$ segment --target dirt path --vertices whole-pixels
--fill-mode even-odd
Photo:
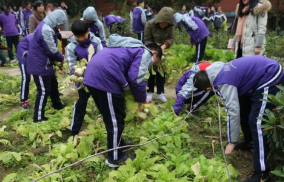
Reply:
[[[19,105],[15,107],[10,109],[10,110],[4,113],[0,114],[0,124],[5,118],[9,118],[13,112],[18,112],[22,109]]]
[[[0,67],[0,72],[6,73],[7,75],[12,76],[17,76],[15,77],[20,76],[21,76],[21,72],[19,68],[14,68],[4,67]]]

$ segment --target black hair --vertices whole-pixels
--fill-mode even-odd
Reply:
[[[147,47],[147,48],[151,50],[153,50],[157,52],[157,58],[161,60],[162,56],[163,56],[163,52],[160,46],[154,43],[152,43],[145,46]]]
[[[211,87],[211,85],[207,74],[206,71],[200,71],[196,73],[193,80],[194,86],[195,87],[200,90],[205,90],[209,87]]]
[[[37,11],[37,8],[41,6],[42,4],[43,6],[43,2],[41,1],[36,1],[33,5],[35,11]]]
[[[4,10],[4,14],[8,16],[10,12],[10,6],[6,6],[6,8]]]
[[[60,6],[56,3],[53,3],[53,6],[57,8]]]
[[[0,9],[0,11],[3,11],[1,12],[5,11],[5,8],[1,6]]]
[[[28,5],[33,5],[29,2],[28,1],[25,5],[26,8]]]
[[[65,2],[63,1],[60,2],[65,4]]]
[[[249,11],[244,14],[242,11],[246,5],[243,3],[243,0],[240,0],[239,5],[238,16],[241,17],[245,15],[247,15],[251,12],[250,11],[253,13],[254,12],[250,10],[253,10],[258,4],[259,0],[249,0]]]
[[[137,0],[137,6],[138,6],[142,3],[146,1],[144,0]]]
[[[211,16],[211,9],[209,8],[207,8],[205,16],[208,17],[210,17]],[[210,12],[207,11],[209,11],[210,9]]]
[[[75,36],[81,36],[88,32],[88,24],[81,20],[77,20],[72,24],[71,29],[72,31]]]

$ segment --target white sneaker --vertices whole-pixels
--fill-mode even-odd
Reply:
[[[10,61],[10,63],[14,63],[18,61],[15,59],[14,59]]]
[[[153,97],[153,93],[149,92],[148,94],[147,92],[147,99],[150,103],[152,101]]]
[[[167,100],[165,97],[164,93],[157,95],[156,99],[159,100],[163,101],[161,102],[166,102]]]

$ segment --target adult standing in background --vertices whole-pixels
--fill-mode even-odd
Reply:
[[[147,24],[145,28],[145,38],[144,38],[146,46],[154,43],[160,45],[163,51],[168,48],[173,44],[174,40],[174,16],[173,9],[169,7],[165,7],[160,10],[160,11],[155,19],[150,20]],[[147,98],[150,102],[153,98],[155,82],[156,80],[157,88],[157,95],[156,99],[166,102],[167,100],[164,95],[165,91],[164,90],[166,71],[161,64],[157,64],[159,65],[153,65],[153,66],[150,71],[150,77],[148,81],[148,88],[147,93],[148,91]],[[155,75],[153,72],[154,70],[156,73]]]
[[[20,21],[21,27],[23,31],[23,35],[25,36],[29,34],[29,18],[31,14],[32,16],[33,11],[31,9],[31,3],[29,2],[25,4],[25,6],[24,10],[21,11],[20,16]]]
[[[71,12],[68,8],[65,2],[61,2],[61,6],[57,9],[61,9],[65,12],[67,20],[65,24],[63,26],[62,30],[65,31],[69,31],[70,29],[68,15],[72,14],[71,13]]]
[[[13,44],[16,50],[19,42],[19,33],[17,28],[16,19],[14,15],[9,12],[10,8],[9,7],[5,7],[7,8],[1,13],[0,18],[0,26],[1,28],[4,32],[4,37],[6,38],[7,46],[11,50],[8,50],[8,55],[10,59],[11,62],[14,62],[13,48]],[[3,8],[2,9],[3,11]]]
[[[144,29],[147,22],[146,17],[144,10],[144,6],[145,4],[144,0],[138,0],[137,2],[137,6],[133,12],[133,21],[131,26],[132,26],[134,31],[136,32],[138,36],[138,40],[144,42]]]
[[[256,0],[240,0],[239,7],[236,12],[237,12],[236,16],[238,17],[238,23],[236,32],[233,44],[232,51],[235,52],[236,58],[255,55],[263,55],[265,48],[265,35],[267,30],[267,26],[268,12],[271,8],[271,3],[267,0],[260,1]]]
[[[222,12],[221,7],[218,7],[217,10],[217,12],[214,16],[214,27],[217,31],[222,27],[224,22],[228,20],[227,19],[226,15]]]
[[[34,10],[32,15],[30,16],[29,21],[29,33],[33,33],[38,25],[39,25],[41,21],[45,18],[46,14],[44,10],[44,6],[42,1],[36,1],[34,4]]]

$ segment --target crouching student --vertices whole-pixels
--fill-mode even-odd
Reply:
[[[33,118],[34,122],[39,122],[44,121],[49,119],[45,115],[45,108],[47,101],[48,96],[50,96],[52,103],[53,107],[58,110],[65,108],[59,97],[58,84],[53,65],[55,61],[62,62],[64,58],[57,48],[57,40],[54,28],[60,29],[66,21],[66,16],[63,10],[55,10],[46,17],[37,27],[34,33],[34,36],[31,41],[29,45],[27,66],[27,70],[28,74],[32,74],[37,88],[37,93],[34,110],[34,114]]]
[[[196,59],[192,61],[197,62],[203,61],[202,60],[205,50],[207,42],[207,37],[210,33],[204,22],[200,19],[196,17],[192,17],[180,14],[181,13],[176,13],[174,16],[175,24],[178,25],[184,26],[188,33],[191,37],[191,44],[195,44],[196,48]]]
[[[109,34],[112,34],[112,26],[113,24],[117,24],[118,25],[118,27],[116,31],[115,29],[114,33],[118,33],[117,31],[118,31],[122,28],[120,27],[119,26],[123,21],[124,22],[125,19],[120,17],[121,16],[110,15],[106,15],[108,16],[104,16],[103,19],[103,20],[108,27]]]
[[[114,34],[110,36],[109,41],[108,48],[105,48],[96,54],[87,65],[83,84],[87,86],[89,91],[95,102],[95,103],[103,117],[107,132],[107,144],[108,149],[116,148],[117,147],[130,144],[132,142],[125,142],[122,138],[122,134],[125,122],[124,120],[126,115],[125,110],[125,102],[121,92],[130,89],[135,99],[139,104],[139,108],[142,109],[142,103],[145,103],[147,95],[146,90],[145,74],[148,72],[148,68],[155,62],[159,62],[162,56],[162,50],[158,45],[154,44],[148,45],[148,48],[144,46],[141,41],[128,37],[124,37]],[[127,160],[127,157],[123,154],[122,150],[115,150],[108,153],[108,157],[105,162],[111,167],[119,167],[119,165]]]
[[[17,47],[17,58],[19,62],[19,66],[21,71],[22,80],[21,78],[21,93],[20,97],[21,101],[21,108],[26,109],[24,110],[30,109],[30,106],[28,102],[29,90],[29,86],[31,77],[30,74],[27,73],[27,67],[26,65],[28,54],[29,45],[34,36],[33,34],[29,34],[29,35],[23,38],[20,42]]]
[[[91,32],[95,34],[95,36],[99,37],[101,40],[103,47],[106,47],[106,37],[105,33],[104,26],[100,20],[99,19],[96,11],[94,7],[89,7],[83,12],[83,16],[82,20],[84,20],[87,24],[88,22],[89,27]]]
[[[213,97],[214,93],[213,92],[201,90],[195,88],[194,85],[193,79],[196,73],[200,71],[205,71],[208,66],[210,66],[210,63],[206,62],[202,62],[194,65],[190,70],[186,71],[182,77],[179,80],[176,86],[176,90],[177,98],[173,106],[175,114],[177,117],[179,115],[182,108],[183,108],[184,104],[189,104],[191,107],[191,111],[195,112],[201,105],[209,100],[212,95]]]
[[[74,66],[78,63],[76,62],[85,59],[88,61],[98,52],[103,49],[101,42],[101,40],[92,33],[90,31],[87,24],[84,21],[78,20],[72,24],[71,29],[74,35],[70,40],[71,42],[67,45],[66,56],[72,74],[74,74]],[[77,84],[75,85],[81,89],[78,89],[79,98],[77,102],[75,103],[73,113],[71,128],[72,135],[74,136],[78,134],[81,128],[86,112],[87,103],[90,96],[90,94],[85,91],[84,88],[80,88],[80,85]]]
[[[284,74],[282,66],[277,61],[261,56],[251,56],[249,57],[240,58],[228,63],[216,62],[212,63],[212,65],[206,68],[206,71],[201,71],[196,74],[194,78],[195,87],[202,90],[212,90],[218,94],[222,99],[226,108],[228,117],[227,125],[228,139],[229,143],[226,148],[225,153],[227,155],[231,155],[239,139],[239,125],[241,122],[242,129],[245,128],[244,135],[250,135],[253,141],[254,161],[254,173],[252,177],[248,178],[245,182],[252,182],[269,181],[269,166],[267,160],[269,149],[266,137],[262,128],[262,125],[266,123],[260,119],[263,117],[265,109],[272,109],[276,107],[267,101],[267,94],[275,95],[279,90],[275,85],[284,84]],[[243,106],[247,108],[244,104],[247,104],[251,107],[247,109],[243,109]]]

